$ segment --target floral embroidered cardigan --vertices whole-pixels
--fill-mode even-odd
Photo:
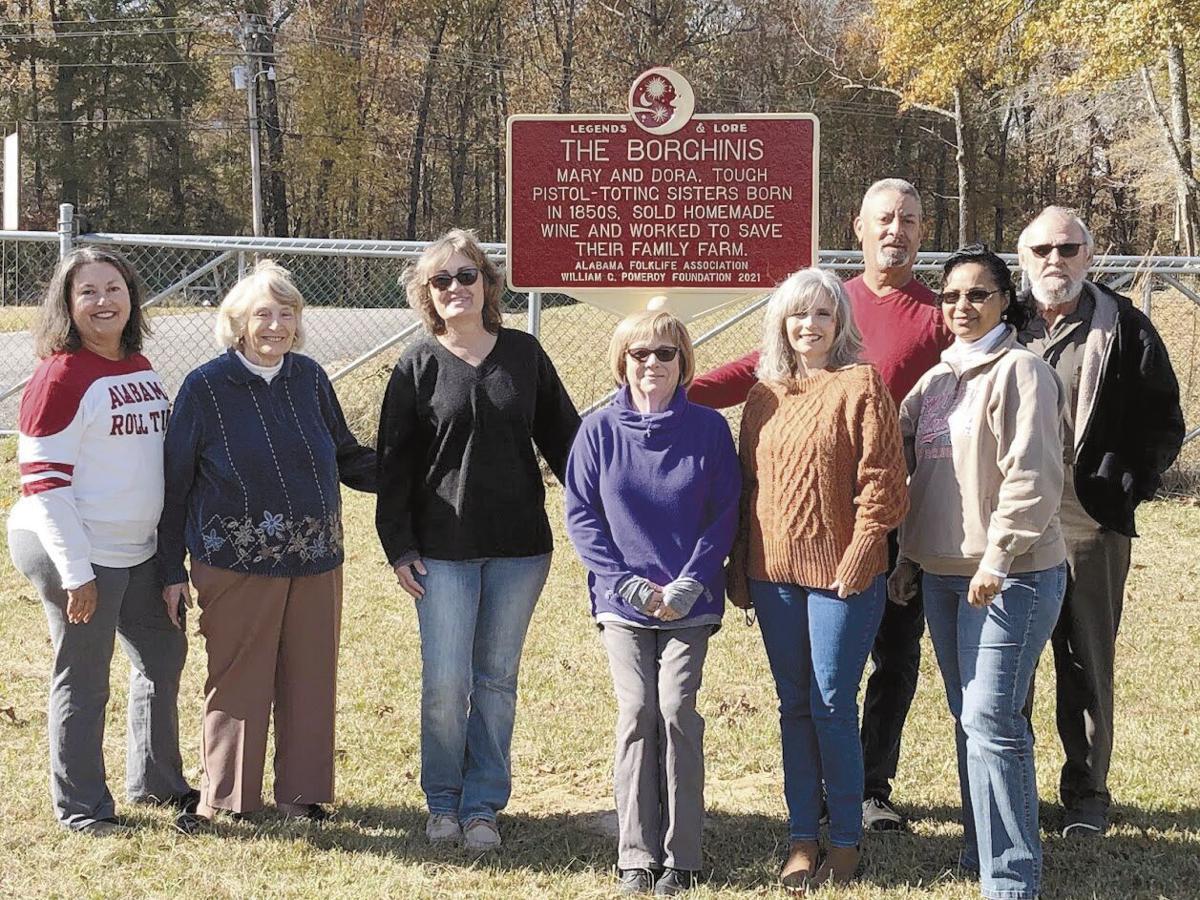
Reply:
[[[269,383],[245,367],[232,350],[190,372],[176,397],[169,420],[164,452],[166,492],[158,533],[158,561],[165,584],[186,582],[185,554],[210,566],[258,575],[298,577],[332,570],[344,562],[339,481],[360,491],[375,492],[375,451],[359,444],[347,426],[333,387],[323,369],[312,359],[292,352],[285,356],[281,372]]]

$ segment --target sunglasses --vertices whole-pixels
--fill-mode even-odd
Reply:
[[[654,348],[632,348],[627,351],[628,355],[640,363],[645,363],[652,355],[661,363],[668,363],[674,360],[678,352],[678,348],[671,346],[661,346]]]
[[[1049,244],[1043,244],[1031,246],[1028,249],[1039,258],[1047,258],[1054,250],[1058,250],[1060,256],[1064,258],[1071,258],[1075,257],[1083,246],[1083,244],[1078,242],[1069,242],[1071,243]]]
[[[943,292],[939,296],[940,302],[944,305],[954,305],[958,303],[960,298],[964,297],[971,304],[977,306],[983,305],[993,294],[1002,293],[1001,289],[996,289],[988,291],[981,289],[972,289],[966,292],[952,291]]]
[[[452,275],[444,272],[439,273],[429,278],[427,284],[440,291],[444,291],[450,288],[451,284],[456,280],[462,287],[471,286],[478,280],[480,273],[476,267],[464,267]]]

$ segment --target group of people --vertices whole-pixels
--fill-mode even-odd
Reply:
[[[757,615],[778,697],[789,846],[779,877],[792,892],[854,879],[864,831],[908,827],[890,797],[927,621],[955,726],[965,836],[960,863],[993,899],[1038,896],[1042,853],[1029,710],[1036,662],[1048,640],[1055,650],[1065,835],[1102,834],[1107,824],[1114,651],[1137,503],[1152,496],[1184,437],[1177,384],[1159,334],[1129,300],[1086,280],[1094,245],[1085,224],[1067,209],[1047,208],[1022,232],[1018,252],[1031,289],[1020,295],[1004,262],[984,246],[962,247],[945,262],[937,295],[912,277],[921,235],[921,198],[908,182],[885,178],[866,191],[856,224],[866,271],[845,284],[817,268],[793,273],[767,301],[761,350],[700,377],[686,326],[665,309],[632,314],[615,328],[608,351],[615,398],[582,422],[551,360],[534,337],[502,326],[500,273],[471,233],[455,229],[428,246],[404,277],[407,297],[426,330],[399,358],[385,392],[374,451],[353,438],[325,371],[302,354],[304,301],[285,269],[263,261],[220,304],[216,333],[225,352],[191,372],[172,403],[140,348],[146,330],[137,275],[118,254],[78,249],[54,273],[36,334],[41,361],[20,403],[21,498],[8,518],[11,556],[42,596],[55,653],[49,715],[52,801],[64,826],[98,835],[124,831],[106,784],[101,746],[114,634],[131,656],[127,780],[129,800],[177,806],[180,831],[202,831],[218,812],[239,816],[260,809],[268,727],[275,720],[275,804],[285,815],[325,819],[334,797],[334,723],[343,547],[339,483],[377,494],[376,531],[400,587],[415,599],[421,646],[421,775],[428,841],[493,851],[502,844],[497,818],[511,795],[510,752],[523,641],[550,568],[552,537],[539,454],[564,487],[567,533],[586,570],[592,615],[609,662],[617,707],[614,766],[620,891],[673,896],[694,886],[702,869],[704,722],[696,706],[710,637],[720,627],[725,598]],[[191,581],[207,655],[199,790],[184,781],[178,743],[177,699]],[[745,402],[737,447],[718,408]],[[873,664],[859,727],[858,688],[868,657]]]

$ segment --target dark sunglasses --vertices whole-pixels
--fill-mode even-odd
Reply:
[[[1033,245],[1029,247],[1030,251],[1040,258],[1047,258],[1056,248],[1062,258],[1075,258],[1084,244],[1077,242],[1070,243],[1048,244]]]
[[[471,286],[478,280],[480,273],[476,267],[464,267],[452,275],[444,272],[439,273],[429,278],[427,284],[441,291],[448,290],[455,280],[462,286]]]
[[[940,302],[945,305],[953,305],[958,303],[960,297],[964,297],[971,305],[979,306],[985,303],[993,294],[1002,293],[1001,289],[996,289],[988,291],[981,289],[972,289],[966,292],[952,291],[943,292],[939,296]]]
[[[654,348],[632,348],[627,351],[628,355],[640,363],[645,363],[652,355],[661,363],[668,363],[674,360],[678,352],[678,348],[671,346],[661,346]]]

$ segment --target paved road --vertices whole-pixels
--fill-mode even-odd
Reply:
[[[346,309],[310,308],[305,310],[303,318],[308,341],[303,352],[318,360],[331,372],[381,343],[418,319],[410,309]],[[144,351],[173,395],[188,372],[217,353],[212,333],[215,311],[155,317],[152,333]],[[32,337],[28,331],[0,334],[0,393],[30,376],[35,364]],[[0,403],[0,430],[14,430],[19,393]]]

